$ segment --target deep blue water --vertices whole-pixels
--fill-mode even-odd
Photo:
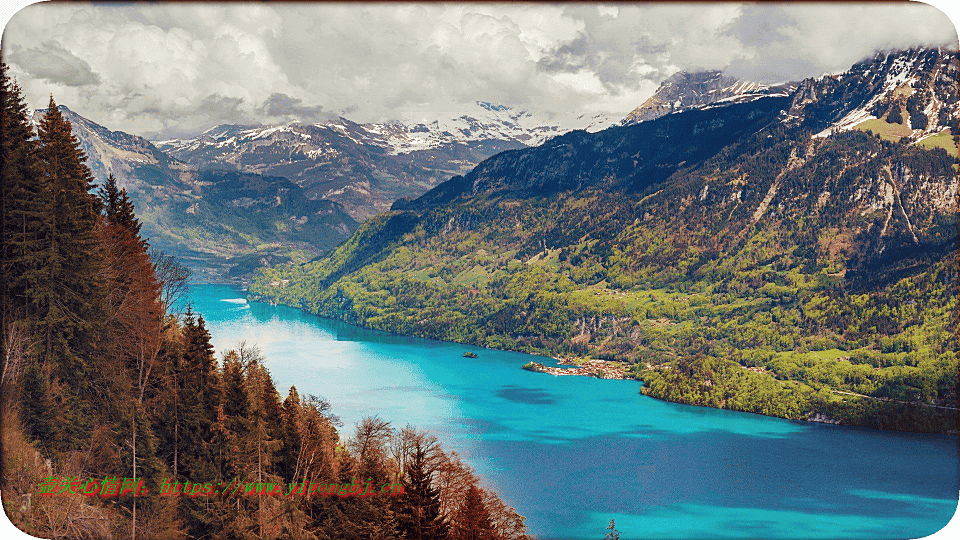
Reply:
[[[343,421],[342,437],[351,435],[355,421],[375,414],[399,427],[407,424],[436,433],[446,449],[458,451],[504,499],[526,517],[529,530],[541,538],[602,538],[612,517],[623,539],[634,538],[918,538],[936,532],[952,518],[958,504],[958,438],[889,432],[790,421],[741,413],[667,403],[639,395],[639,382],[553,376],[520,370],[530,355],[387,334],[312,316],[290,308],[245,302],[245,292],[227,286],[195,285],[191,294],[193,308],[204,316],[218,355],[243,341],[260,346],[282,396],[289,387],[327,398]],[[476,360],[462,357],[465,350],[479,354]]]

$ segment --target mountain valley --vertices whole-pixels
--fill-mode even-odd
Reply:
[[[840,75],[804,80],[790,96],[773,95],[701,107],[595,133],[569,132],[538,147],[501,153],[415,199],[396,201],[392,210],[365,222],[352,238],[315,262],[264,269],[250,288],[254,298],[288,304],[318,314],[381,330],[513,350],[623,362],[644,383],[644,393],[669,400],[795,418],[812,418],[884,428],[953,431],[956,423],[956,340],[951,323],[956,306],[957,202],[957,54],[933,48],[878,54]],[[901,126],[908,134],[895,140],[848,120],[880,111],[883,124],[896,124],[895,107],[902,109]],[[924,144],[931,136],[949,140],[952,150]]]
[[[220,125],[193,139],[152,142],[137,136],[110,130],[61,105],[66,117],[71,121],[95,177],[101,180],[112,173],[144,212],[145,228],[155,247],[179,255],[211,281],[245,281],[256,266],[278,260],[305,262],[345,239],[363,221],[389,208],[396,200],[416,198],[452,176],[465,174],[486,158],[506,150],[532,147],[575,129],[592,133],[614,126],[637,122],[637,118],[599,113],[572,113],[551,118],[479,101],[471,107],[444,113],[410,111],[401,120],[362,125],[339,116],[314,125],[295,122],[271,126]],[[712,72],[671,78],[672,84],[665,83],[650,102],[664,102],[679,93],[704,95],[675,104],[670,111],[773,94],[768,86],[741,81]],[[317,217],[287,212],[282,207],[280,191],[260,194],[258,205],[251,205],[246,196],[223,190],[229,183],[208,190],[202,175],[207,171],[228,171],[276,179],[259,182],[286,192],[293,201],[305,199],[330,202]],[[728,85],[715,91],[704,91],[704,79]]]

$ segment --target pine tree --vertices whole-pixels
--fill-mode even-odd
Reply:
[[[32,299],[37,313],[37,326],[45,370],[66,386],[57,401],[68,417],[63,419],[58,442],[62,449],[76,448],[85,439],[99,412],[93,402],[99,391],[98,377],[103,371],[99,363],[97,344],[104,320],[101,302],[102,283],[100,277],[102,259],[96,234],[100,210],[99,200],[90,192],[94,182],[90,171],[83,163],[85,157],[71,131],[70,123],[64,119],[51,96],[49,109],[39,123],[37,153],[42,174],[41,179],[44,189],[45,218],[39,227],[38,236],[42,244],[42,256],[38,258],[44,275],[33,287]]]
[[[899,102],[893,103],[889,113],[886,119],[886,122],[896,124],[902,124],[903,122],[901,107]]]
[[[179,451],[180,455],[179,472],[180,476],[187,479],[213,478],[216,469],[210,442],[217,419],[217,411],[220,403],[218,378],[213,348],[202,316],[194,318],[192,312],[188,312],[183,329],[184,344],[178,393],[180,406],[179,423]]]
[[[27,317],[36,314],[29,311],[30,302],[28,297],[33,287],[40,282],[42,244],[37,236],[40,224],[44,220],[43,189],[41,184],[39,167],[35,153],[34,133],[28,118],[28,110],[18,86],[8,77],[6,64],[0,62],[0,349],[6,359],[7,336],[14,323],[26,327]],[[4,362],[4,381],[9,383]]]
[[[300,397],[295,386],[291,386],[287,396],[284,400],[282,406],[282,415],[280,421],[280,436],[283,443],[277,466],[280,477],[294,480],[298,480],[305,471],[301,470],[299,461],[302,444],[302,439],[300,435],[301,411]]]
[[[244,442],[247,478],[259,483],[279,483],[285,480],[276,473],[279,453],[284,444],[280,436],[281,402],[269,371],[261,364],[262,356],[258,349],[241,349],[241,358],[246,368],[246,383],[250,404],[248,416],[249,431]],[[269,529],[273,529],[278,524],[271,522],[270,516],[276,512],[277,500],[260,494],[256,501],[256,532],[262,538]]]
[[[4,178],[15,180],[8,199],[7,226],[12,223],[11,231],[5,231],[6,271],[19,275],[5,285],[5,297],[12,297],[18,317],[27,317],[36,344],[40,373],[54,406],[60,411],[60,420],[50,441],[40,441],[60,452],[80,449],[88,439],[103,410],[95,404],[95,398],[106,398],[99,376],[103,372],[97,345],[103,323],[100,301],[100,253],[96,235],[99,213],[98,199],[89,193],[92,178],[76,139],[51,98],[52,109],[41,120],[37,140],[33,145],[37,175],[26,174],[33,169],[26,162],[14,168],[21,173],[18,178]],[[15,92],[4,95],[5,107],[16,118],[9,123],[21,139],[24,135],[25,109],[18,108]],[[21,143],[16,154],[21,156],[25,149]]]
[[[242,445],[249,432],[249,406],[242,362],[237,351],[231,350],[224,355],[220,381],[221,387],[221,398],[212,446],[216,452],[215,459],[217,470],[215,478],[226,486],[234,482],[242,482],[247,476],[242,457]],[[249,503],[243,496],[212,500],[206,511],[214,516],[218,533],[217,538],[233,538],[249,536]]]
[[[183,388],[183,335],[181,331],[178,338],[167,344],[161,364],[160,387],[150,403],[151,418],[155,421],[155,429],[158,436],[158,452],[172,473],[173,478],[180,478],[180,457],[182,418],[182,404],[180,398]]]
[[[41,291],[40,303],[40,323],[45,335],[44,356],[45,360],[61,362],[59,374],[76,378],[88,374],[88,367],[80,358],[79,341],[92,322],[94,310],[93,303],[100,285],[97,281],[99,256],[95,234],[100,207],[97,198],[90,194],[94,181],[89,170],[83,163],[85,157],[71,131],[71,124],[64,118],[51,96],[48,110],[40,122],[38,132],[38,152],[45,189],[46,219],[40,231],[46,253],[45,265],[48,283]]]
[[[21,398],[21,415],[27,437],[39,441],[44,446],[51,444],[56,433],[54,412],[55,408],[49,389],[49,381],[36,358],[31,358],[23,375]]]
[[[177,480],[183,482],[218,481],[217,449],[214,445],[220,407],[220,387],[213,347],[202,316],[195,317],[189,309],[182,329],[183,348],[176,380],[177,407],[174,427]],[[219,519],[217,515],[209,511],[209,501],[204,497],[180,497],[180,511],[190,537],[204,537],[216,529]],[[170,433],[170,426],[163,431]]]
[[[398,512],[399,532],[406,538],[410,540],[439,540],[448,538],[448,526],[440,511],[439,491],[432,486],[432,475],[427,469],[427,458],[425,449],[418,444],[413,450],[411,459],[405,472],[404,493],[400,497]]]
[[[119,187],[114,176],[110,174],[98,192],[107,222],[137,239],[140,248],[146,251],[148,242],[140,237],[141,224],[135,213],[135,208],[125,189]]]
[[[221,401],[219,406],[213,446],[216,450],[217,478],[225,482],[245,476],[246,472],[242,455],[242,445],[250,430],[249,415],[249,401],[244,376],[244,371],[237,351],[230,350],[224,355],[221,379]]]
[[[122,473],[123,477],[131,477],[138,481],[149,482],[169,475],[164,464],[157,454],[157,440],[150,422],[143,408],[137,402],[135,396],[130,396],[123,400],[124,407],[116,424],[115,429],[119,436],[125,434],[119,441],[118,463],[103,464],[103,475],[119,475],[116,471],[133,471]],[[122,506],[130,519],[130,529],[139,531],[147,522],[145,516],[161,513],[166,501],[159,497],[131,497],[113,501],[117,505]]]

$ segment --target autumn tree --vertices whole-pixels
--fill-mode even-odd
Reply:
[[[338,419],[330,413],[330,405],[328,401],[309,394],[300,397],[296,436],[293,440],[284,434],[284,448],[299,441],[299,447],[289,447],[296,455],[296,477],[311,483],[333,480],[349,474],[349,463],[345,463],[342,449],[338,450],[339,438],[335,425],[339,423]],[[315,532],[319,537],[335,537],[338,525],[335,520],[327,519],[338,504],[326,497],[309,497],[301,498],[301,506],[310,522],[308,529]]]
[[[470,487],[475,486],[479,481],[471,468],[460,459],[459,455],[455,452],[448,453],[438,449],[433,460],[434,484],[439,491],[441,512],[446,516],[453,516],[462,506]]]
[[[99,232],[104,259],[105,303],[106,316],[109,323],[102,345],[123,373],[116,373],[115,378],[128,380],[131,387],[130,411],[124,411],[129,417],[132,478],[138,478],[138,435],[152,441],[152,433],[143,434],[140,428],[146,420],[142,409],[145,393],[154,383],[164,342],[164,313],[160,301],[160,287],[147,251],[148,242],[140,236],[141,224],[134,211],[134,206],[125,189],[119,187],[111,174],[97,192],[104,210]],[[155,460],[155,455],[151,449],[144,454],[144,459]],[[136,508],[135,501],[132,511],[135,524]]]
[[[378,487],[386,483],[396,481],[395,471],[387,459],[387,446],[394,433],[389,423],[377,417],[367,417],[357,423],[355,433],[346,443],[346,451],[340,455],[340,470],[339,481],[344,482],[357,482],[364,485],[368,484]],[[340,527],[346,526],[355,528],[359,537],[364,538],[392,539],[398,537],[398,523],[390,497],[378,496],[344,499],[331,501],[330,509],[342,515]]]
[[[451,532],[451,540],[495,540],[494,531],[490,516],[483,502],[481,491],[476,485],[470,485],[466,493],[462,504],[454,516],[453,525]]]
[[[514,508],[507,505],[494,490],[482,490],[484,506],[490,516],[495,536],[499,540],[527,540],[529,537],[526,530],[525,517],[520,515]]]
[[[184,308],[183,304],[190,289],[190,280],[192,273],[190,268],[181,263],[176,257],[164,251],[150,247],[149,255],[153,265],[154,273],[161,288],[160,303],[166,313],[176,320],[181,316]]]
[[[359,474],[363,477],[373,476],[376,481],[386,481],[388,472],[383,468],[386,461],[387,446],[393,435],[393,430],[390,423],[375,416],[362,419],[356,426],[355,434],[348,442],[347,447],[359,463]]]

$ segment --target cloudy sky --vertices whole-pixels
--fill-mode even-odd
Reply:
[[[456,111],[460,104],[483,100],[548,114],[573,111],[627,113],[651,95],[663,79],[680,70],[722,69],[739,77],[771,83],[842,71],[878,49],[924,45],[957,48],[957,32],[951,20],[935,7],[917,3],[745,4],[734,3],[536,4],[263,4],[219,3],[89,4],[69,2],[32,5],[14,14],[4,28],[2,54],[33,107],[44,107],[51,93],[62,104],[107,127],[158,139],[193,135],[220,123],[274,123],[292,120],[315,121],[336,113],[360,122],[390,120],[412,111]]]

